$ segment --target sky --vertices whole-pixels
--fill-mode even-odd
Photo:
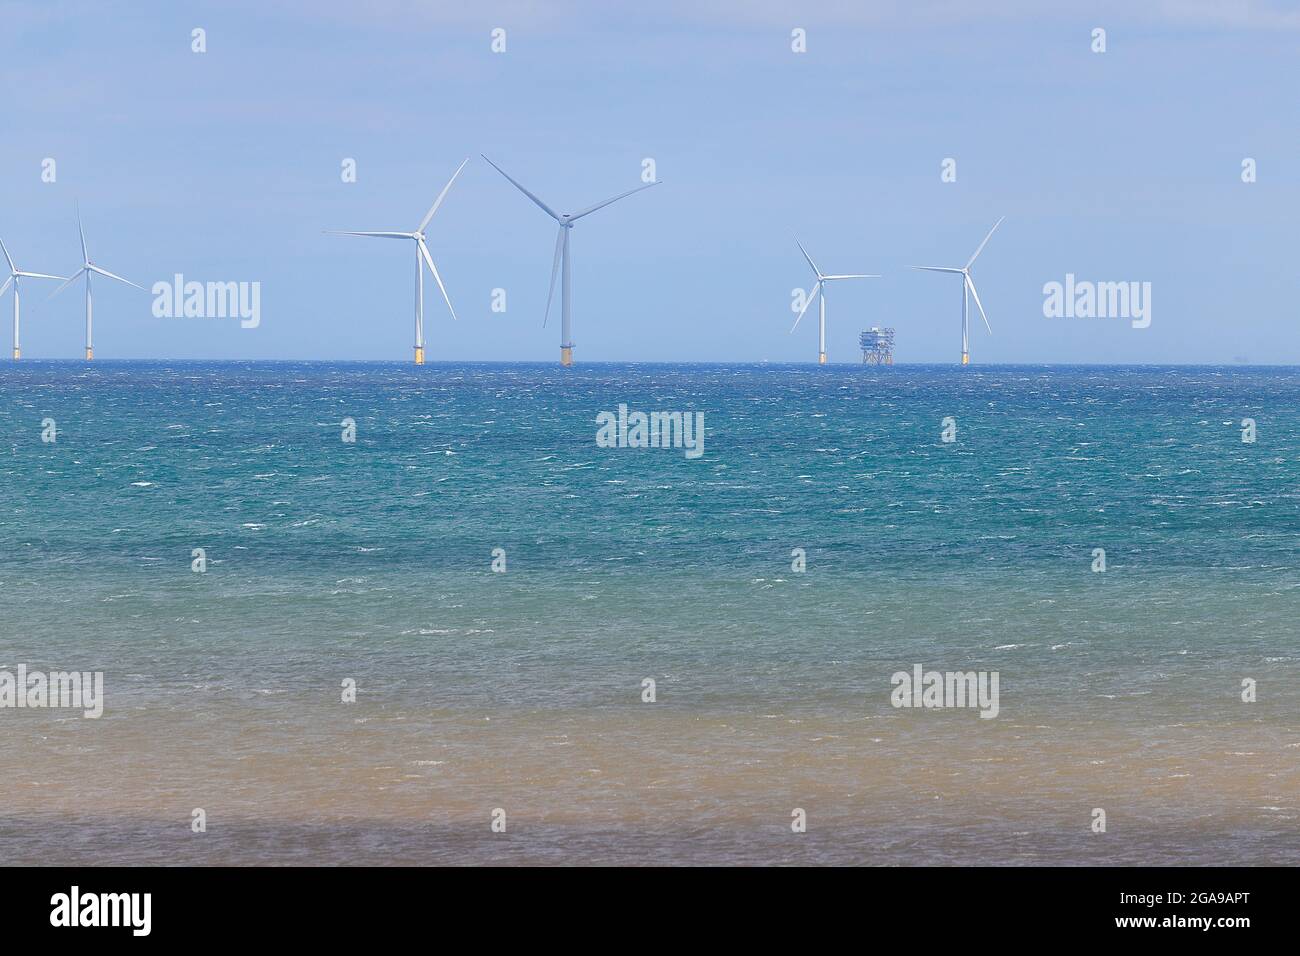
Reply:
[[[414,255],[408,243],[324,236],[323,229],[412,231],[461,160],[472,158],[425,232],[460,319],[454,322],[426,273],[425,326],[429,361],[558,361],[559,316],[542,325],[555,238],[555,224],[479,157],[483,152],[550,205],[571,212],[641,184],[646,158],[661,183],[576,223],[572,236],[576,361],[816,361],[816,305],[791,335],[793,290],[812,285],[796,237],[825,272],[883,274],[830,287],[827,332],[830,361],[859,362],[858,332],[878,324],[897,328],[897,362],[956,362],[960,356],[960,279],[911,269],[911,264],[962,266],[995,220],[1007,217],[972,270],[993,334],[972,313],[971,352],[974,363],[1300,363],[1300,259],[1295,253],[1300,191],[1300,128],[1296,115],[1300,12],[1267,2],[788,2],[768,0],[656,0],[652,4],[315,0],[105,3],[0,0],[0,235],[21,269],[69,275],[81,265],[73,205],[79,202],[92,261],[147,288],[181,273],[188,282],[260,282],[260,325],[244,329],[237,319],[155,317],[154,295],[100,280],[95,287],[96,358],[410,360],[413,337]],[[27,282],[22,302],[24,358],[80,358],[85,333],[82,286],[48,297],[57,283]],[[1150,283],[1150,326],[1136,329],[1127,318],[1045,317],[1044,284],[1075,280]],[[0,300],[0,328],[8,339],[12,304]],[[205,30],[206,52],[192,52],[194,29]],[[492,311],[493,289],[505,289],[505,312]],[[492,51],[493,29],[505,30],[505,52]],[[1106,52],[1093,52],[1095,28],[1105,29]],[[1245,159],[1255,160],[1256,182],[1242,182]],[[356,182],[343,182],[344,160],[356,161]],[[792,31],[804,30],[806,52],[794,52]]]

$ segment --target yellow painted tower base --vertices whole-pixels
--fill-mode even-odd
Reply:
[[[969,353],[963,353],[962,356],[961,364],[965,365],[969,364]]]
[[[18,361],[21,357],[21,353],[19,348],[13,348],[13,359]]]
[[[819,358],[818,360],[819,364],[827,364],[827,357],[826,353],[822,352],[823,353],[819,353]]]
[[[561,365],[567,367],[573,365],[572,351],[572,347],[561,347],[561,359],[560,357]]]
[[[88,361],[92,361],[94,356],[93,355],[93,348],[88,347],[86,350],[85,359]]]
[[[417,365],[421,365],[425,364],[424,353],[424,349],[421,347],[416,347],[414,351],[414,363]]]

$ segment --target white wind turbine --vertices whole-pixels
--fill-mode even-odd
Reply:
[[[0,287],[0,298],[13,284],[13,359],[17,361],[21,357],[19,333],[20,329],[20,278],[39,278],[60,280],[65,277],[18,270],[1,239],[0,248],[3,252],[10,274],[9,278]]]
[[[571,313],[571,279],[569,234],[575,221],[625,197],[658,184],[658,181],[645,184],[589,207],[575,214],[557,213],[484,155],[487,162],[559,224],[545,315],[543,327],[549,317],[549,308],[552,300],[556,275],[563,263],[562,289],[561,364],[568,367],[572,364]]]
[[[353,236],[414,240],[416,255],[415,325],[414,361],[416,365],[424,365],[423,294],[423,266],[427,264],[447,304],[453,320],[457,318],[445,287],[426,245],[424,232],[454,182],[469,160],[465,158],[438,196],[414,232],[352,231],[325,230],[328,235]]]
[[[827,358],[825,341],[826,315],[825,295],[824,286],[827,281],[861,278],[878,278],[880,275],[868,274],[823,275],[804,248],[796,239],[797,244],[817,278],[812,294],[805,301],[790,331],[794,332],[811,302],[820,295],[819,312],[819,364],[826,364]]]
[[[86,276],[86,332],[85,359],[89,361],[93,360],[93,310],[91,280],[91,274],[97,274],[121,282],[147,292],[144,288],[124,278],[95,265],[89,260],[86,242],[80,218],[78,206],[76,215],[83,257],[83,265],[57,289],[49,296],[52,298],[82,275]]]
[[[964,267],[958,268],[948,267],[916,266],[912,268],[928,271],[955,273],[963,276],[962,337],[962,365],[969,364],[968,333],[968,296],[973,297],[988,331],[992,334],[991,329],[976,290],[969,270],[993,234],[1005,218],[1005,215],[997,221],[972,255]]]

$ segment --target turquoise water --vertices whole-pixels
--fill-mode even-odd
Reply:
[[[593,366],[22,362],[0,371],[0,598],[0,666],[105,671],[106,716],[94,722],[59,711],[1,710],[0,759],[27,770],[0,783],[0,832],[10,860],[250,862],[1300,862],[1300,496],[1300,370],[1247,368],[600,365]],[[890,675],[916,665],[1000,672],[1000,715],[891,708]],[[598,448],[595,417],[618,408],[704,412],[706,450]],[[791,808],[809,810],[808,833],[790,833]],[[1108,810],[1108,833],[1088,831],[1093,807]],[[190,833],[192,808],[207,810],[210,832]],[[505,835],[487,828],[496,807],[510,817]],[[1242,679],[1258,681],[1258,702],[1240,701]],[[357,703],[340,702],[342,680],[356,680]],[[1257,442],[1242,442],[1242,418],[1257,421]],[[191,571],[192,549],[206,549],[207,572]],[[342,419],[356,420],[356,443],[341,441]],[[641,701],[643,678],[656,680],[656,702]],[[944,418],[955,419],[956,442],[940,441]],[[1106,549],[1106,572],[1093,572],[1093,548]],[[490,570],[495,548],[505,549],[506,573]],[[45,418],[55,420],[57,442],[41,442]]]

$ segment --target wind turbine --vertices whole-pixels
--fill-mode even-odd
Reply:
[[[556,275],[563,262],[562,292],[561,365],[572,366],[571,309],[570,231],[577,220],[616,201],[658,184],[658,181],[643,185],[591,206],[575,214],[557,213],[484,155],[487,162],[559,224],[556,241],[553,266],[543,327],[549,317],[549,308],[552,300]]]
[[[879,275],[858,274],[838,275],[823,275],[804,248],[796,239],[797,244],[817,278],[812,294],[805,301],[790,331],[794,332],[811,302],[820,295],[819,312],[819,364],[826,364],[827,358],[825,340],[826,310],[824,286],[826,282],[835,280],[861,278],[879,278]]]
[[[454,182],[470,159],[466,158],[458,168],[436,199],[414,232],[389,232],[371,231],[365,232],[326,230],[327,234],[343,236],[354,236],[414,240],[416,256],[415,328],[414,361],[415,365],[424,365],[423,296],[423,264],[428,266],[447,304],[454,321],[456,316],[443,282],[426,245],[424,232]]]
[[[92,263],[89,259],[78,206],[76,215],[83,257],[83,266],[50,295],[51,299],[82,275],[86,275],[86,334],[85,357],[87,361],[93,360],[93,343],[92,326],[93,310],[91,280],[91,274],[97,274],[121,282],[147,292],[144,288],[122,277],[108,271]]]
[[[18,360],[21,356],[19,332],[20,326],[20,278],[40,278],[61,280],[65,277],[18,270],[1,239],[0,248],[3,252],[10,274],[9,278],[0,287],[0,297],[2,297],[12,282],[13,288],[13,359]]]
[[[961,274],[963,278],[962,333],[962,365],[969,364],[968,333],[968,296],[973,297],[988,331],[992,332],[969,270],[993,234],[1005,218],[1003,215],[994,225],[976,249],[964,267],[958,268],[948,267],[912,266],[921,270]]]

